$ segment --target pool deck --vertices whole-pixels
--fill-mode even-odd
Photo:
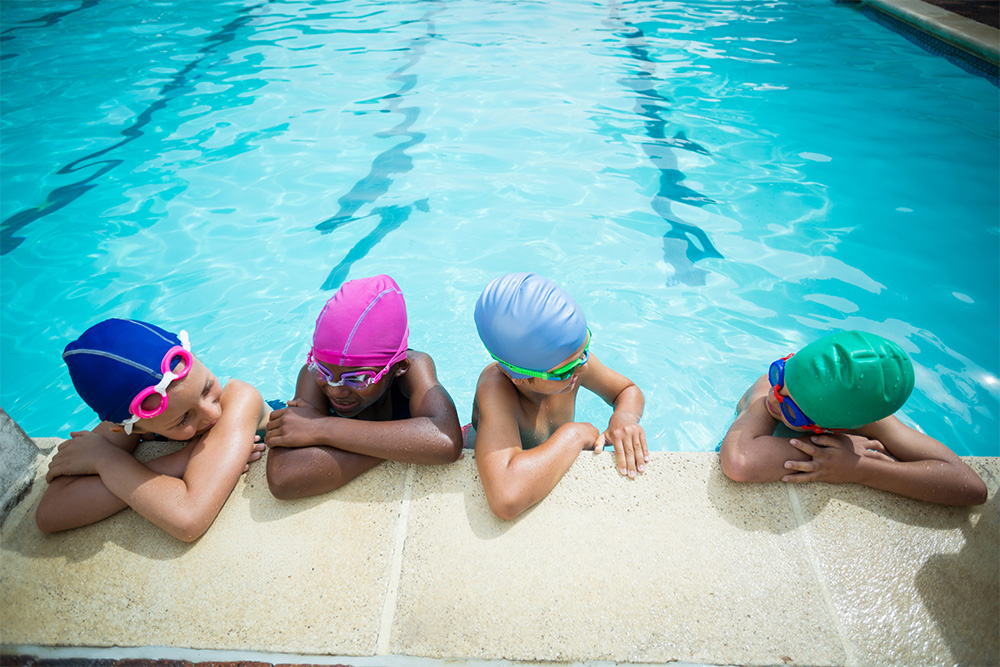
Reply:
[[[974,508],[942,507],[852,485],[736,485],[722,475],[716,454],[657,452],[641,478],[631,482],[615,474],[613,454],[583,454],[549,497],[514,521],[500,521],[489,512],[471,454],[453,465],[433,467],[386,463],[339,490],[310,500],[278,501],[269,494],[262,462],[242,478],[209,533],[190,545],[171,539],[129,509],[93,526],[50,536],[37,531],[32,516],[45,484],[41,476],[8,515],[0,533],[0,642],[9,665],[15,656],[184,658],[189,661],[254,660],[260,662],[364,665],[532,662],[747,665],[1000,665],[1000,541],[998,537],[1000,458],[968,458],[990,487],[988,504]],[[88,654],[80,647],[123,647]],[[42,451],[36,460],[40,476],[47,466]],[[40,439],[38,446],[51,449],[58,439]],[[153,443],[147,456],[171,446]]]
[[[994,22],[1000,10],[1000,3],[964,2],[960,0],[932,0],[928,2],[921,0],[862,0],[867,4],[995,65],[1000,64],[1000,32]],[[949,11],[966,4],[962,11],[965,15]]]

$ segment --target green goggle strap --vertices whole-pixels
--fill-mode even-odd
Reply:
[[[514,372],[545,380],[555,380],[559,381],[564,380],[569,376],[571,370],[582,364],[587,359],[592,335],[588,326],[586,344],[580,357],[558,368],[551,371],[539,371],[523,368],[509,363],[490,353],[492,358],[506,368]]]

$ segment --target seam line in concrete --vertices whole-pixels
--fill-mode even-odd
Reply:
[[[844,633],[839,615],[819,566],[819,561],[814,549],[808,525],[801,507],[797,493],[793,485],[789,483],[786,487],[792,512],[802,534],[805,550],[812,570],[830,614],[834,621],[837,636],[840,642],[845,655],[845,667],[853,667],[857,664],[852,645]]]
[[[415,465],[409,463],[406,474],[402,499],[393,542],[393,551],[389,577],[376,646],[376,655],[388,655],[391,632],[394,619],[401,575],[403,549],[408,526],[408,517],[410,505],[412,483]]]

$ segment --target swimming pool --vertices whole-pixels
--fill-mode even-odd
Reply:
[[[744,389],[776,358],[831,330],[859,327],[897,340],[913,357],[918,383],[901,416],[962,454],[1000,454],[1000,219],[998,89],[865,17],[856,6],[829,2],[615,2],[444,0],[409,2],[259,0],[98,3],[78,0],[4,3],[2,21],[1,404],[32,436],[57,435],[95,423],[73,390],[59,355],[67,341],[105,317],[134,317],[189,331],[194,349],[217,374],[253,381],[267,398],[288,398],[321,304],[343,280],[384,272],[394,276],[407,295],[412,346],[430,353],[466,422],[477,376],[488,360],[471,320],[474,302],[489,279],[508,271],[533,270],[562,284],[588,312],[597,355],[638,382],[648,398],[645,424],[653,449],[714,450]],[[596,399],[583,399],[578,417],[602,422],[609,413]]]

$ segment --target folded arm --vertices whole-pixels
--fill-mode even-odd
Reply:
[[[461,455],[462,439],[456,408],[450,396],[438,381],[433,361],[428,354],[411,350],[409,354],[410,366],[397,380],[409,401],[410,418],[383,421],[370,421],[329,416],[329,403],[309,371],[303,367],[299,373],[295,398],[286,409],[273,412],[267,431],[269,485],[274,496],[284,499],[311,496],[338,488],[385,460],[422,464],[443,464],[455,461]]]
[[[461,455],[462,437],[456,409],[450,396],[437,380],[433,360],[424,353],[410,351],[410,368],[397,379],[409,401],[410,418],[374,421],[329,416],[328,403],[305,367],[300,372],[295,399],[289,403],[289,408],[272,413],[265,437],[269,448],[286,448],[312,446],[326,446],[380,459],[422,464],[440,464],[454,462]]]
[[[192,541],[204,533],[214,520],[236,483],[254,449],[254,435],[263,407],[263,402],[255,387],[237,380],[231,380],[226,386],[221,397],[222,415],[210,432],[191,440],[189,458],[181,478],[158,472],[133,458],[127,450],[92,441],[88,452],[81,452],[89,459],[90,473],[96,474],[109,492],[169,534],[183,541]],[[88,467],[82,461],[74,464],[80,468]]]
[[[833,483],[852,482],[929,502],[951,505],[979,505],[987,500],[987,488],[982,479],[952,451],[940,442],[907,426],[893,415],[862,428],[858,434],[825,434],[795,439],[791,444],[812,458],[807,461],[790,461],[785,465],[789,472],[782,480],[790,482],[824,481]]]
[[[49,483],[36,511],[36,525],[44,532],[55,532],[75,528],[94,523],[125,509],[128,505],[108,490],[99,475],[64,475],[59,473],[58,463],[50,468],[47,478]],[[92,431],[82,431],[71,433],[71,439],[59,445],[60,452],[64,453],[71,448],[92,446],[101,447],[116,447],[126,452],[132,452],[139,442],[139,436],[111,432],[107,423],[102,422]],[[180,478],[184,472],[193,447],[189,444],[181,449],[144,463],[152,472]]]
[[[542,444],[527,450],[523,450],[517,421],[518,407],[517,390],[506,376],[492,365],[481,374],[476,394],[476,410],[479,418],[476,427],[475,459],[488,503],[494,514],[502,519],[512,519],[547,496],[561,479],[583,449],[593,446],[600,433],[593,425],[583,422],[562,423]]]
[[[720,447],[720,462],[724,473],[736,482],[771,482],[780,480],[792,483],[819,481],[834,483],[852,482],[922,500],[943,504],[962,505],[980,504],[986,501],[986,486],[974,471],[942,443],[903,424],[894,415],[862,428],[855,433],[815,435],[807,431],[792,439],[771,435],[779,422],[766,410],[764,398],[771,387],[766,377],[761,376],[739,402],[742,410],[729,429]]]

